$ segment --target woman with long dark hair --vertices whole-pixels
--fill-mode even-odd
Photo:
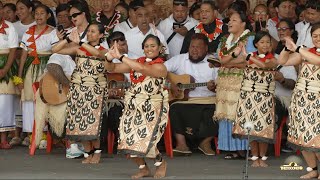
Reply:
[[[243,150],[247,150],[247,141],[232,137],[232,129],[236,116],[237,100],[240,95],[240,89],[243,76],[243,69],[246,64],[245,58],[241,54],[242,46],[246,45],[247,51],[252,53],[255,49],[253,46],[253,37],[251,31],[252,29],[251,24],[244,12],[241,11],[235,12],[230,16],[229,26],[228,30],[230,34],[227,38],[223,38],[220,45],[219,54],[219,58],[222,65],[219,69],[218,73],[218,77],[216,81],[217,86],[216,91],[216,108],[213,119],[219,122],[218,149],[231,152],[225,156],[225,159],[235,159],[244,158],[244,154]]]
[[[19,72],[18,77],[23,79],[17,86],[22,93],[21,99],[22,101],[23,131],[28,133],[32,132],[34,117],[34,96],[32,88],[32,84],[39,81],[40,76],[43,74],[44,70],[50,55],[53,44],[58,41],[54,27],[48,25],[47,22],[50,17],[50,9],[44,5],[40,5],[35,8],[36,25],[31,26],[23,35],[20,47],[23,49],[20,61],[19,68]],[[28,145],[28,139],[25,140],[25,145]]]

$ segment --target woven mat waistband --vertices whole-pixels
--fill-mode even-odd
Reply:
[[[299,78],[296,85],[296,88],[303,91],[310,93],[320,93],[320,81],[306,79],[304,78]]]
[[[253,81],[248,80],[244,80],[241,88],[243,90],[251,92],[255,92],[268,93],[268,92],[273,94],[275,89],[275,82],[271,82],[270,84],[266,83],[257,83]]]

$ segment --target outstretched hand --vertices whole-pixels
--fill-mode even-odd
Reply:
[[[113,46],[109,49],[108,53],[108,60],[112,60],[110,59],[109,58],[114,58],[119,59],[122,55],[119,51],[118,47],[118,43],[116,41]]]
[[[241,51],[243,56],[246,57],[247,57],[248,53],[247,53],[245,45],[244,47],[243,45]]]
[[[80,40],[79,34],[78,34],[77,30],[73,30],[70,35],[69,37],[71,41],[77,44],[79,44]]]
[[[286,48],[293,52],[297,49],[297,46],[291,37],[284,37],[285,42],[285,46],[288,47]]]

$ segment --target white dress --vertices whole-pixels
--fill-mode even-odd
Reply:
[[[30,81],[26,79],[31,78],[29,73],[27,73],[25,78],[24,81],[24,92],[21,97],[22,101],[22,110],[23,128],[23,132],[32,132],[34,117],[34,104],[33,97],[32,82],[37,81],[38,81],[40,77],[43,73],[45,68],[41,68],[40,72],[36,75],[36,79]],[[56,34],[56,30],[55,29],[50,32],[51,33],[45,34],[44,34],[38,38],[36,38],[39,35],[35,35],[36,42],[36,46],[37,52],[51,52],[52,46],[59,41],[59,40]],[[20,46],[22,48],[25,50],[28,50],[28,46],[30,46],[32,42],[28,42],[28,39],[32,36],[26,32],[23,36],[22,39]],[[30,69],[32,65],[30,65],[29,69]]]
[[[18,21],[12,24],[14,25],[14,26],[18,35],[18,37],[19,43],[20,43],[24,34],[31,26],[36,25],[36,22],[32,22],[31,24],[25,25],[20,22],[22,21]]]
[[[16,91],[16,89],[11,80],[10,79],[8,83],[4,80],[0,83],[0,112],[1,116],[0,117],[0,132],[2,132],[11,131],[15,129],[15,108],[14,103]],[[18,36],[12,23],[5,21],[5,22],[9,27],[5,29],[5,35],[4,33],[0,33],[0,50],[1,57],[0,61],[5,61],[5,60],[7,56],[5,52],[5,51],[9,51],[10,48],[17,48],[19,44],[18,41]],[[0,24],[0,27],[2,27],[2,24]]]

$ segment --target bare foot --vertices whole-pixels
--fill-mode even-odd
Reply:
[[[93,156],[91,155],[90,155],[82,161],[82,164],[86,164],[90,163],[91,160]]]
[[[139,172],[131,176],[131,179],[139,179],[143,177],[147,177],[150,176],[151,173],[148,167],[146,165],[143,169],[139,169]]]
[[[268,165],[265,161],[260,159],[259,161],[260,167],[268,167]]]
[[[166,173],[167,164],[166,161],[162,160],[162,164],[160,166],[156,167],[156,170],[154,175],[154,179],[159,179],[165,177]]]
[[[90,161],[91,164],[98,164],[100,161],[101,153],[94,153]]]
[[[318,177],[318,173],[317,170],[314,170],[300,177],[300,179],[310,179]]]
[[[259,160],[257,160],[253,161],[253,163],[251,165],[251,167],[260,167],[260,165]]]

